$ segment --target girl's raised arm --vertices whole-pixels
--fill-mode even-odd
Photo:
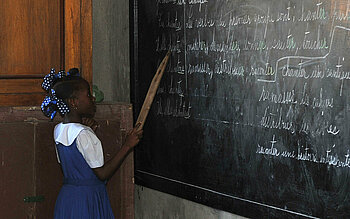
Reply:
[[[99,179],[103,181],[110,178],[116,171],[120,166],[126,157],[129,153],[139,142],[142,137],[143,131],[142,129],[138,130],[141,124],[142,123],[138,123],[127,135],[126,140],[121,149],[107,162],[102,167],[96,168],[93,169],[94,172]]]

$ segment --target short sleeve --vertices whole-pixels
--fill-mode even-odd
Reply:
[[[102,147],[101,142],[97,137],[93,131],[88,129],[85,129],[81,131],[77,137],[76,144],[78,149],[83,156],[86,161],[91,168],[97,168],[103,166],[104,164],[103,150]]]

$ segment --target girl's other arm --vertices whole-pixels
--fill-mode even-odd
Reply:
[[[138,130],[140,125],[140,123],[135,126],[135,128],[128,133],[124,144],[117,154],[116,154],[107,162],[102,167],[96,168],[93,169],[94,172],[99,179],[103,181],[110,178],[116,171],[119,168],[126,157],[139,142],[142,137],[143,130]]]

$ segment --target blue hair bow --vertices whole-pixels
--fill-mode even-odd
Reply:
[[[46,96],[41,106],[41,109],[45,116],[50,117],[51,121],[54,118],[57,113],[57,108],[61,115],[63,115],[69,113],[70,111],[66,103],[61,99],[56,97],[55,94],[55,92],[52,88],[51,93],[51,95]]]
[[[57,97],[54,89],[52,89],[53,84],[55,83],[57,79],[65,77],[66,75],[64,71],[61,71],[57,74],[55,74],[55,70],[56,69],[52,68],[49,74],[45,76],[42,85],[43,89],[45,89],[48,93],[43,102],[41,105],[41,109],[45,116],[50,117],[51,121],[54,118],[57,113],[57,108],[61,114],[62,115],[63,115],[69,112],[69,109],[66,103],[61,99]]]
[[[50,117],[51,121],[54,118],[57,112],[55,109],[55,102],[50,96],[46,96],[42,104],[41,105],[41,109],[45,116]]]
[[[55,74],[55,70],[56,69],[52,68],[49,74],[46,75],[43,80],[42,86],[44,90],[49,91],[52,87],[53,85],[57,80],[58,79],[62,78],[66,76],[66,73],[63,71],[58,72],[60,73]]]

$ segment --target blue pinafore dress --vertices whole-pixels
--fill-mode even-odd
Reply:
[[[65,146],[60,143],[56,143],[57,151],[61,165],[64,177],[64,182],[56,201],[54,216],[55,219],[114,219],[113,214],[106,189],[105,182],[99,180],[82,155],[79,151],[76,144],[76,138],[71,145]]]

